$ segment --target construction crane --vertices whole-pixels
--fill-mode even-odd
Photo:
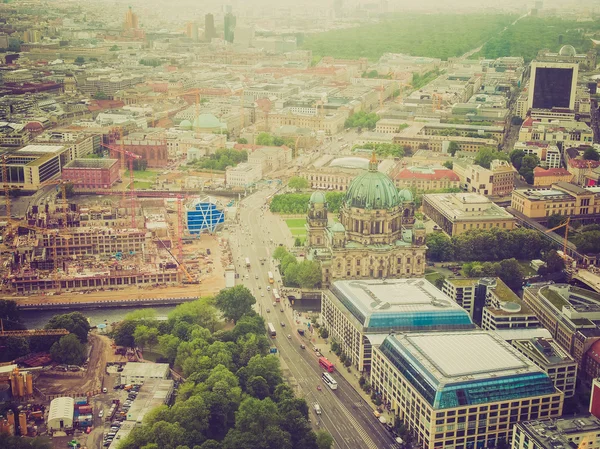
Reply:
[[[179,269],[180,268],[181,268],[190,283],[196,283],[196,282],[186,268],[182,260],[183,259],[178,259],[170,250],[164,242],[159,238],[158,240],[176,263],[177,263]]]
[[[565,233],[563,241],[563,254],[566,259],[567,256],[568,238],[570,219],[570,217],[567,217],[567,220],[563,223],[557,226],[547,230],[544,232],[548,233],[563,227],[565,227]]]
[[[134,180],[133,165],[133,161],[136,160],[142,159],[142,156],[129,151],[124,150],[122,147],[123,140],[121,136],[121,147],[113,145],[107,144],[101,144],[106,148],[112,151],[119,153],[122,157],[127,159],[128,165],[130,182],[129,185],[130,189],[131,209],[132,228],[136,228],[136,204],[134,192]]]
[[[70,333],[67,329],[43,329],[23,330],[5,331],[3,324],[4,324],[2,319],[0,319],[0,337],[23,337],[46,336],[59,336],[66,335]]]

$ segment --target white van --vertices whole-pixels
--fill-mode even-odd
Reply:
[[[316,401],[313,406],[316,414],[319,415],[321,415],[322,412],[320,406]]]

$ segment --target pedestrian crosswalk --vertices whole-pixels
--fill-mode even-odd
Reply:
[[[364,429],[359,424],[351,414],[350,414],[345,407],[340,407],[340,409],[345,415],[349,422],[358,433],[365,443],[367,449],[379,449],[377,445],[373,441]]]

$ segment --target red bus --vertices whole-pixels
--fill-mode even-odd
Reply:
[[[324,357],[320,357],[319,360],[319,362],[320,366],[321,366],[329,372],[334,372],[334,365],[328,359]]]

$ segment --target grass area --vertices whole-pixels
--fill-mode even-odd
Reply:
[[[290,228],[290,230],[293,236],[296,237],[305,237],[306,235],[306,231],[305,229],[295,228]]]
[[[164,358],[164,355],[156,350],[152,351],[151,351],[147,349],[143,351],[143,355],[144,359],[148,361],[157,362],[158,359]]]
[[[441,273],[434,271],[425,274],[425,279],[431,283],[431,284],[435,285],[435,281],[445,277]]]
[[[134,188],[137,189],[143,190],[147,190],[151,189],[154,185],[154,182],[134,181]]]
[[[547,287],[542,287],[539,292],[550,301],[556,308],[561,309],[564,305],[568,305],[568,301],[565,300],[561,295]]]
[[[301,218],[303,219],[286,219],[285,221],[287,225],[290,229],[293,228],[303,228],[306,223],[306,218]]]
[[[394,15],[389,15],[380,23],[364,25],[359,27],[329,31],[306,36],[303,48],[311,50],[316,57],[329,56],[356,59],[362,57],[375,60],[385,53],[401,53],[417,56],[424,56],[444,59],[462,55],[495,35],[514,20],[515,16],[508,15],[476,14],[432,14],[405,13]]]
[[[144,180],[148,181],[149,180],[153,181],[158,177],[159,173],[158,171],[149,170],[141,171],[134,170],[134,179],[139,180]],[[129,171],[127,170],[124,177],[128,178],[129,176]]]

